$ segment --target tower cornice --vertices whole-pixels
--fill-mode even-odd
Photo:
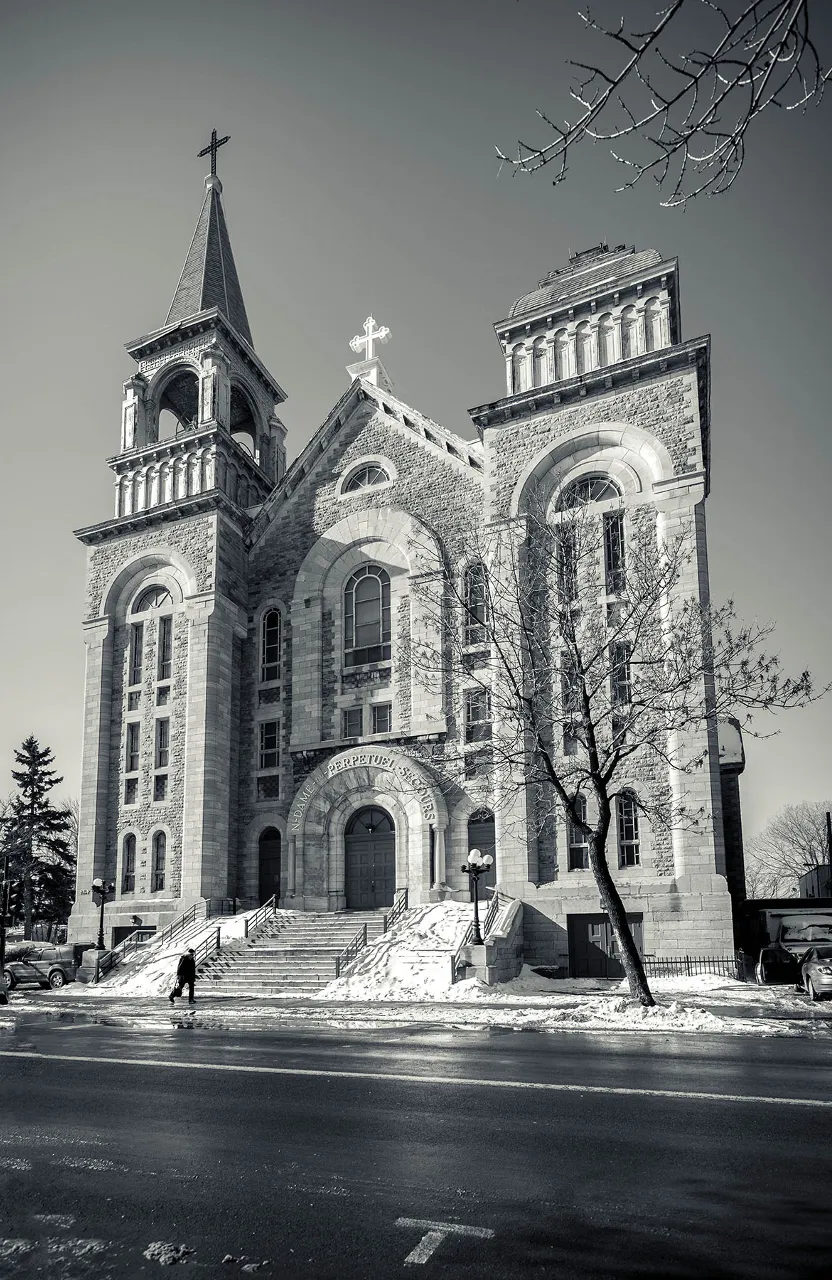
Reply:
[[[155,355],[210,331],[219,332],[277,403],[285,402],[287,395],[259,359],[252,348],[233,327],[219,308],[214,307],[125,343],[125,348],[137,363],[150,359]]]

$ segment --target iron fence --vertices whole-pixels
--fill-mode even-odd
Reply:
[[[681,976],[693,976],[708,974],[731,978],[738,981],[746,981],[750,958],[741,951],[729,956],[687,956],[666,958],[649,955],[642,958],[646,977]]]

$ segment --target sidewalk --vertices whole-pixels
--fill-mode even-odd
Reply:
[[[11,993],[9,1006],[0,1008],[0,1032],[42,1018],[162,1031],[183,1023],[215,1031],[261,1031],[283,1026],[370,1029],[425,1025],[464,1029],[494,1028],[544,1032],[565,1031],[639,1031],[768,1036],[832,1036],[832,1003],[815,1005],[788,987],[761,987],[713,977],[654,979],[650,986],[658,1004],[648,1010],[630,998],[627,988],[617,981],[575,980],[550,981],[525,968],[519,979],[491,989],[474,980],[458,983],[439,999],[340,998],[330,990],[313,996],[231,997],[210,991],[207,983],[197,984],[197,1004],[192,1010],[181,999],[173,1009],[165,997],[94,992],[75,983],[59,992],[18,989]]]

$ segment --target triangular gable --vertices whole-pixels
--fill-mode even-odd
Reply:
[[[349,387],[265,502],[250,530],[249,545],[254,546],[262,537],[278,510],[282,511],[293,495],[305,487],[305,482],[315,473],[337,443],[342,429],[354,421],[356,412],[363,406],[381,410],[387,420],[406,436],[468,478],[483,482],[482,446],[479,442],[465,441],[380,388],[360,378],[356,378]]]

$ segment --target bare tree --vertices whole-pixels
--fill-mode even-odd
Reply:
[[[816,697],[809,673],[784,678],[777,658],[763,649],[771,627],[738,624],[732,603],[714,608],[700,598],[690,534],[663,535],[652,509],[630,509],[626,556],[620,499],[603,492],[604,481],[592,478],[572,486],[567,506],[554,512],[535,499],[524,516],[473,536],[466,549],[467,571],[417,586],[425,621],[410,645],[410,658],[424,678],[442,682],[447,700],[461,687],[468,707],[454,711],[466,723],[466,736],[481,739],[481,772],[487,789],[509,813],[513,796],[526,795],[522,821],[534,837],[565,824],[570,846],[591,870],[619,947],[631,993],[647,1006],[654,1003],[609,861],[611,834],[622,867],[637,856],[636,828],[641,814],[667,842],[672,828],[703,829],[711,814],[692,780],[715,748],[717,720],[733,714],[748,732],[755,713],[802,705]],[[607,580],[599,603],[599,573]]]
[[[749,887],[749,867],[751,874],[751,884],[755,890],[763,890],[759,896],[796,893],[798,879],[808,871],[829,864],[830,855],[827,840],[826,813],[832,810],[832,801],[818,801],[786,806],[770,821],[759,835],[748,841],[746,849],[746,877],[749,896],[754,896]]]
[[[559,124],[543,111],[537,113],[554,136],[540,147],[520,141],[513,160],[497,148],[498,157],[516,172],[531,173],[552,164],[555,185],[565,178],[569,154],[583,141],[610,143],[612,156],[629,171],[619,191],[631,188],[648,173],[668,194],[661,204],[675,207],[700,194],[721,194],[731,187],[742,169],[750,129],[767,108],[803,109],[820,102],[829,75],[810,32],[810,17],[820,0],[726,0],[675,0],[656,13],[646,29],[637,31],[620,22],[606,25],[585,11],[579,14],[588,29],[603,38],[597,61],[572,63],[579,76],[570,94],[580,110],[574,119]]]

